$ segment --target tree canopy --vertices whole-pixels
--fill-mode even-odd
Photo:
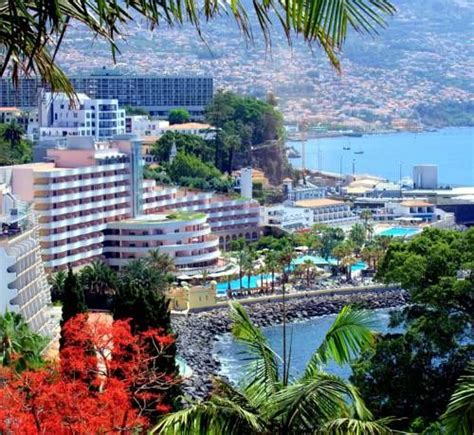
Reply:
[[[169,112],[168,119],[170,125],[179,124],[183,124],[189,121],[190,119],[190,115],[187,109],[183,108],[175,108],[177,109],[173,109]]]
[[[421,431],[439,419],[446,409],[458,378],[465,372],[468,363],[474,356],[474,346],[469,336],[474,317],[474,228],[462,233],[452,230],[427,229],[409,241],[392,241],[385,256],[380,263],[377,277],[386,283],[398,283],[409,292],[410,302],[402,311],[393,312],[391,326],[405,325],[406,333],[390,333],[380,337],[374,349],[367,352],[354,367],[353,381],[358,387],[377,417],[392,416],[406,419],[399,422],[400,428]]]

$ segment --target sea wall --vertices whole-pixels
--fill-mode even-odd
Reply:
[[[216,309],[195,313],[190,313],[186,316],[182,315],[172,315],[172,323],[177,336],[178,354],[183,358],[193,371],[193,375],[184,380],[184,392],[196,398],[206,397],[212,388],[212,375],[218,374],[220,367],[219,361],[214,358],[213,353],[214,341],[222,334],[230,331],[231,324],[228,313],[228,307],[224,306]],[[300,321],[327,314],[337,313],[344,305],[356,303],[371,309],[394,307],[407,303],[406,293],[400,289],[379,287],[375,289],[338,292],[337,290],[322,294],[315,294],[287,300],[286,305],[288,322]],[[282,305],[281,298],[258,301],[245,306],[253,322],[260,326],[269,326],[282,323]]]

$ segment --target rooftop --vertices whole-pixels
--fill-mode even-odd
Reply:
[[[298,207],[316,208],[337,205],[343,205],[346,203],[343,201],[336,200],[325,198],[315,198],[317,199],[312,199],[296,201],[295,204]]]
[[[189,123],[178,124],[174,124],[167,127],[164,127],[164,130],[178,130],[197,129],[201,129],[205,130],[213,128],[211,124],[192,122],[187,122]]]
[[[154,214],[144,215],[134,218],[123,220],[115,223],[122,224],[144,224],[149,225],[183,221],[189,221],[199,219],[206,217],[206,214],[202,213],[184,212],[175,212],[177,213],[163,214]]]
[[[401,205],[407,207],[427,207],[432,206],[434,205],[430,203],[425,201],[419,200],[408,200],[401,202]]]

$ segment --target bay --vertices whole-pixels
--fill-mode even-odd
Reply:
[[[318,317],[289,325],[287,338],[291,340],[292,354],[290,370],[290,374],[294,377],[301,375],[314,352],[321,343],[323,338],[336,316],[336,314]],[[223,334],[214,345],[214,354],[221,364],[221,375],[227,376],[232,382],[237,383],[245,377],[245,368],[250,356],[242,345],[236,342],[230,334]],[[282,355],[282,329],[281,324],[263,328],[263,332],[268,339],[271,346],[278,355]],[[373,310],[376,325],[375,330],[384,333],[389,332],[393,333],[402,332],[401,328],[392,329],[388,328],[391,309]],[[351,375],[351,370],[349,366],[339,366],[334,363],[329,363],[327,367],[328,372],[347,378]]]
[[[306,141],[306,169],[321,170],[339,174],[342,166],[342,174],[352,174],[354,164],[355,174],[367,174],[376,175],[394,181],[399,181],[401,167],[402,177],[412,177],[413,166],[417,164],[435,164],[439,166],[439,185],[463,186],[474,185],[474,127],[448,128],[433,132],[412,133],[408,132],[388,134],[365,135],[361,137],[346,137],[311,139]],[[287,144],[292,146],[301,153],[303,143],[288,141]],[[289,160],[297,168],[302,166],[301,158]],[[354,154],[362,150],[364,154]],[[349,146],[350,150],[343,150]]]

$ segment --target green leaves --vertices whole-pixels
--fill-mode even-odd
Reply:
[[[374,344],[375,334],[372,330],[376,325],[372,313],[362,310],[355,310],[349,306],[345,306],[340,312],[328,331],[323,341],[311,359],[304,376],[306,378],[312,376],[320,370],[320,366],[327,363],[330,359],[341,365],[348,363],[360,353],[365,347]]]
[[[469,361],[466,374],[460,377],[456,389],[451,398],[447,409],[441,418],[446,430],[446,433],[462,435],[471,435],[474,431],[474,361]]]

